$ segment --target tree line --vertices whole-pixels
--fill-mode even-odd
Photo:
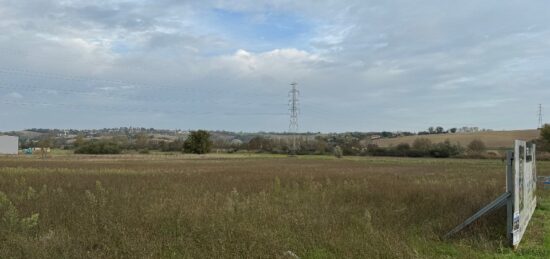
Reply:
[[[153,150],[163,152],[178,152],[202,154],[208,153],[213,151],[230,153],[239,152],[246,152],[280,154],[289,154],[291,136],[286,135],[258,135],[245,140],[233,138],[213,138],[209,132],[204,130],[193,131],[184,139],[155,138],[154,135],[143,132],[133,135],[119,135],[90,139],[85,139],[83,135],[79,135],[71,144],[59,138],[48,136],[44,137],[37,142],[31,142],[22,138],[21,147],[63,147],[67,149],[73,149],[75,153],[84,154],[117,154],[133,150],[140,153],[148,153]],[[452,143],[448,140],[441,143],[433,143],[427,138],[419,137],[411,144],[403,143],[390,147],[380,147],[371,143],[369,135],[358,133],[344,133],[340,134],[314,135],[297,135],[297,155],[322,155],[333,154],[337,156],[393,156],[416,157],[483,157],[486,147],[482,140],[474,140],[466,146],[462,146],[456,143]],[[535,141],[539,151],[545,151],[550,152],[550,125],[545,125],[541,130],[541,137]],[[441,127],[430,127],[427,132],[435,134],[439,132],[457,132],[453,129],[446,130]]]
[[[204,130],[191,131],[186,140],[164,141],[150,141],[150,137],[145,134],[138,134],[134,141],[129,141],[125,138],[116,138],[104,139],[84,140],[82,136],[77,137],[74,143],[75,154],[120,154],[124,150],[135,150],[141,153],[149,153],[149,150],[157,150],[167,152],[173,152],[171,151],[199,154],[205,154],[211,152],[212,142],[210,139],[210,133]]]

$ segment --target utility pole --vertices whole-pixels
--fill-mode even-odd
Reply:
[[[537,128],[542,128],[543,126],[542,110],[542,104],[539,104],[538,115],[538,125],[539,127]]]
[[[299,110],[298,105],[298,100],[299,92],[297,89],[297,83],[293,82],[289,85],[293,86],[289,92],[289,104],[290,118],[289,131],[292,135],[291,155],[294,156],[296,153],[297,148],[296,147],[296,135],[298,131],[298,114]]]

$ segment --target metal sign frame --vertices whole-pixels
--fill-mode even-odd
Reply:
[[[507,236],[509,244],[512,248],[517,248],[523,236],[536,207],[536,183],[537,179],[536,170],[536,145],[525,141],[515,140],[514,150],[506,152],[506,192],[484,207],[472,216],[446,234],[443,238],[446,239],[460,231],[467,226],[484,215],[492,211],[505,205],[507,206]]]
[[[529,144],[524,141],[516,140],[515,145],[513,167],[513,175],[507,177],[507,180],[513,180],[513,185],[507,183],[507,192],[512,192],[511,198],[507,205],[508,206],[507,225],[508,240],[511,242],[511,246],[516,247],[518,246],[523,236],[536,207],[536,182],[537,178],[536,173],[536,146],[533,144]]]

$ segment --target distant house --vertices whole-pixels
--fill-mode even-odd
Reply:
[[[372,135],[370,139],[373,140],[379,139],[383,137],[379,135]]]
[[[19,142],[19,138],[16,136],[0,136],[0,156],[1,154],[8,155],[17,155],[18,153]]]

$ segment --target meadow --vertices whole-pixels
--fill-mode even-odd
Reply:
[[[506,246],[505,225],[505,211],[501,209],[481,219],[450,240],[441,240],[441,236],[505,191],[504,163],[500,160],[346,157],[342,159],[322,156],[291,157],[268,155],[124,155],[92,156],[59,154],[44,160],[34,157],[0,157],[0,258],[292,258],[290,254],[305,258],[451,258],[509,257],[550,258],[550,197],[547,191],[539,190],[539,206],[519,249],[514,252]],[[538,162],[539,175],[550,175],[550,162]]]

